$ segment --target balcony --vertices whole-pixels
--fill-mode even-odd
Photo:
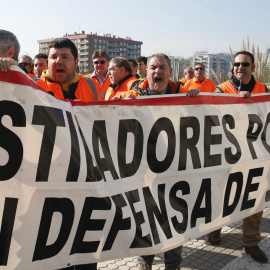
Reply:
[[[80,44],[86,44],[90,42],[87,40],[83,40],[85,41],[81,41]]]

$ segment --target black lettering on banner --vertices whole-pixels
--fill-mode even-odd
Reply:
[[[257,177],[262,176],[264,168],[262,167],[260,168],[258,168],[250,169],[249,173],[245,190],[243,198],[242,206],[241,207],[241,211],[254,207],[256,199],[248,200],[249,194],[250,193],[258,190],[259,184],[260,183],[252,183],[253,178]]]
[[[257,156],[255,150],[253,146],[253,142],[255,142],[258,138],[263,126],[263,124],[259,116],[255,114],[250,114],[248,115],[249,121],[249,126],[247,132],[247,141],[250,151],[251,155],[253,159],[257,159]],[[255,131],[253,132],[254,127],[256,123],[258,125]]]
[[[201,168],[201,163],[198,149],[196,146],[199,140],[200,136],[200,125],[199,120],[195,117],[181,117],[180,124],[180,133],[179,131],[180,139],[180,156],[179,161],[178,170],[186,170],[187,160],[187,149],[188,151],[189,149],[192,160],[193,166],[194,169]],[[192,137],[188,138],[187,132],[188,128],[191,128],[193,132]]]
[[[225,158],[228,164],[234,164],[238,162],[241,157],[241,149],[239,144],[237,140],[234,135],[230,132],[228,130],[226,124],[228,124],[231,130],[235,128],[235,122],[233,117],[231,116],[233,115],[224,115],[222,119],[222,124],[224,131],[225,134],[230,143],[231,143],[235,146],[236,150],[236,153],[234,154],[232,153],[232,149],[231,147],[225,148]]]
[[[153,239],[155,244],[159,244],[160,240],[154,217],[156,217],[157,221],[158,222],[167,238],[168,239],[172,238],[172,234],[168,219],[167,211],[165,203],[165,184],[162,184],[158,185],[158,195],[159,207],[157,204],[154,199],[149,187],[144,187],[143,190],[144,198],[150,226],[152,233]]]
[[[143,144],[144,140],[142,126],[137,120],[133,119],[128,119],[124,120],[120,120],[119,125],[117,154],[118,156],[118,162],[121,179],[122,178],[133,176],[137,171],[140,165],[142,157],[143,151]],[[128,164],[126,160],[127,137],[128,133],[132,133],[135,141],[134,146],[134,153],[132,161]]]
[[[5,198],[5,202],[3,211],[1,227],[0,236],[0,246],[1,250],[0,255],[0,264],[1,266],[5,266],[7,265],[10,248],[11,241],[12,235],[15,219],[18,201],[18,199],[16,198]]]
[[[220,126],[220,122],[219,121],[218,116],[212,115],[210,116],[205,116],[204,138],[204,167],[208,167],[221,165],[221,154],[217,154],[211,155],[210,153],[211,145],[215,145],[223,143],[222,142],[222,138],[221,134],[214,134],[216,135],[211,134],[212,128],[214,126]]]
[[[99,181],[103,179],[101,171],[98,167],[94,167],[94,163],[93,158],[91,154],[87,144],[85,138],[83,134],[76,116],[75,117],[79,130],[81,136],[85,151],[86,161],[87,171],[86,182],[94,182]]]
[[[21,165],[23,157],[23,146],[21,141],[19,137],[14,133],[5,127],[2,123],[2,118],[6,115],[10,117],[12,121],[12,125],[16,127],[26,127],[26,116],[23,108],[18,104],[14,102],[5,100],[0,102],[0,146],[8,152],[9,157],[8,161],[4,166],[0,165],[0,181],[4,181],[8,180],[14,176],[18,171]]]
[[[175,152],[176,139],[175,132],[173,124],[170,119],[164,117],[159,119],[154,123],[154,124],[150,132],[147,144],[147,160],[149,167],[153,173],[161,173],[166,171],[170,166],[174,158]],[[168,144],[166,156],[163,161],[159,161],[156,156],[157,142],[159,135],[161,131],[165,131],[167,134],[168,140]]]
[[[131,210],[133,214],[136,225],[136,229],[135,236],[130,246],[130,248],[143,248],[150,247],[152,246],[152,242],[150,234],[148,234],[144,236],[142,236],[142,231],[141,224],[145,223],[145,220],[142,211],[136,212],[133,204],[139,202],[140,200],[139,193],[137,189],[125,193],[126,196],[128,200]]]
[[[66,198],[45,198],[38,234],[35,248],[33,257],[33,261],[41,260],[53,257],[59,253],[66,243],[69,237],[70,233],[73,223],[74,218],[75,210],[73,203],[70,199]],[[49,245],[46,245],[48,238],[53,215],[56,211],[62,214],[62,218],[61,225],[58,236],[54,243]]]
[[[120,179],[119,178],[119,176],[118,176],[114,165],[113,162],[108,142],[106,128],[105,121],[101,120],[103,121],[94,121],[92,135],[92,141],[94,153],[97,163],[99,167],[102,171],[102,173],[104,180],[106,180],[104,174],[105,171],[110,171],[114,180]],[[100,144],[105,158],[101,158],[100,152],[99,149],[99,142]]]
[[[270,146],[266,141],[266,139],[267,129],[270,122],[270,113],[268,113],[265,123],[261,138],[263,144],[266,150],[270,153]]]
[[[207,178],[202,180],[202,182],[199,193],[193,208],[191,216],[191,228],[195,227],[197,219],[200,218],[205,217],[205,224],[211,222],[212,211],[211,196],[211,178]],[[201,206],[204,196],[205,198],[205,206],[203,209]]]
[[[40,152],[36,177],[36,182],[44,182],[48,181],[49,174],[51,162],[54,146],[56,135],[56,131],[57,127],[65,127],[64,117],[61,109],[49,107],[34,105],[34,112],[32,122],[33,125],[40,125],[44,126],[44,130],[42,142]]]
[[[131,227],[131,221],[130,217],[124,218],[123,217],[122,207],[128,206],[122,194],[118,194],[111,197],[115,204],[116,208],[114,219],[110,229],[105,243],[103,249],[103,251],[111,250],[112,247],[114,242],[117,235],[120,230],[129,230]]]
[[[231,174],[230,174],[228,179],[225,191],[223,207],[223,215],[221,216],[225,217],[233,213],[239,201],[243,185],[243,174],[240,172],[236,172]],[[233,183],[236,183],[236,191],[234,197],[234,199],[231,205],[229,205],[229,201],[231,193]]]
[[[182,234],[186,231],[188,222],[188,206],[187,202],[183,199],[182,199],[177,196],[177,192],[182,191],[182,195],[185,195],[190,194],[190,187],[187,181],[180,181],[173,185],[170,191],[169,195],[169,199],[171,207],[175,210],[181,213],[183,217],[183,221],[182,222],[178,222],[177,217],[175,216],[171,218],[172,222],[173,225],[177,233]]]
[[[101,219],[90,219],[92,214],[94,210],[111,210],[111,201],[109,197],[98,198],[94,197],[86,197],[81,216],[78,227],[72,247],[70,254],[81,253],[92,253],[97,251],[100,241],[83,241],[86,231],[103,231],[106,221],[107,220]]]
[[[78,179],[80,168],[80,150],[78,138],[77,133],[75,128],[74,123],[72,116],[70,112],[66,111],[66,115],[68,120],[70,132],[71,144],[71,150],[69,166],[66,179],[66,182],[76,182]]]

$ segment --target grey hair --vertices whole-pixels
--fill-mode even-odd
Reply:
[[[171,62],[169,58],[166,54],[161,53],[158,53],[154,54],[148,58],[147,65],[148,66],[151,59],[155,57],[158,58],[164,57],[166,60],[170,68],[171,68]]]
[[[124,67],[125,69],[128,73],[132,73],[132,70],[130,65],[127,59],[123,57],[116,57],[114,58],[109,62],[118,68]]]
[[[187,71],[188,73],[188,69],[192,69],[193,71],[193,68],[192,67],[188,67],[184,69],[184,75]]]
[[[2,47],[7,47],[0,50],[1,54],[5,54],[10,47],[14,47],[15,51],[13,57],[14,60],[17,61],[18,61],[18,58],[20,50],[20,45],[18,40],[16,36],[11,32],[1,29],[0,30],[0,45],[5,45]]]
[[[32,63],[33,61],[31,57],[27,55],[23,55],[20,57],[20,61],[18,62],[20,62],[22,58],[27,58],[29,61],[29,63]]]

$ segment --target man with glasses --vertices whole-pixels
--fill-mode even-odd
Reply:
[[[241,51],[236,53],[233,65],[232,76],[229,80],[221,84],[217,87],[215,92],[220,93],[240,94],[246,97],[250,97],[251,93],[255,94],[268,92],[267,87],[263,84],[255,80],[252,74],[255,70],[254,60],[254,56],[249,52],[245,51]]]
[[[245,51],[241,51],[236,53],[234,60],[232,72],[232,77],[227,81],[219,85],[216,89],[215,93],[221,93],[238,94],[246,98],[250,97],[252,92],[254,94],[269,92],[267,88],[263,83],[256,81],[252,74],[255,70],[254,60],[254,56],[249,52]],[[268,259],[266,255],[260,248],[258,245],[261,239],[260,234],[260,226],[262,219],[262,211],[243,219],[243,245],[246,253],[250,254],[253,259],[258,262],[263,263],[267,263]],[[209,242],[214,245],[218,245],[221,241],[221,229],[219,229],[214,231],[209,234]]]
[[[204,76],[205,72],[205,66],[201,63],[196,63],[194,70],[194,77],[190,80],[185,83],[184,87],[186,92],[189,90],[194,89],[199,89],[201,93],[202,92],[214,92],[216,88],[214,83],[212,80],[208,79]]]
[[[189,67],[185,69],[184,72],[184,78],[180,79],[180,85],[183,86],[184,86],[187,81],[192,79],[194,76],[194,71],[192,67]]]
[[[110,78],[108,77],[109,57],[109,56],[105,50],[100,49],[93,52],[92,58],[94,67],[94,72],[90,74],[86,75],[86,77],[90,77],[94,82],[96,86],[97,91],[99,100],[104,100],[105,94],[111,83]]]
[[[36,75],[33,74],[33,61],[31,57],[27,55],[24,55],[20,57],[19,62],[19,67],[20,65],[24,66],[28,73],[28,76],[32,78]]]
[[[11,65],[17,65],[18,57],[20,50],[20,45],[16,36],[12,33],[8,31],[1,29],[0,30],[0,67],[1,71],[7,72],[9,69]]]

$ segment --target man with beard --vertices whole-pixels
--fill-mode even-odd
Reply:
[[[75,71],[78,64],[78,52],[76,47],[72,41],[66,38],[58,38],[53,40],[49,47],[48,62],[48,70],[43,71],[41,78],[37,82],[45,91],[51,94],[58,99],[68,99],[79,100],[87,102],[92,101],[98,101],[98,99],[95,85],[92,79],[85,77],[81,76]]]
[[[216,89],[215,93],[221,93],[238,94],[244,97],[248,98],[253,94],[264,93],[268,92],[267,87],[262,83],[256,81],[252,74],[255,70],[254,60],[254,56],[249,52],[245,51],[241,51],[236,53],[234,60],[232,74],[233,72],[231,79],[219,85]],[[262,211],[243,219],[243,246],[246,252],[251,255],[254,260],[261,263],[267,263],[268,259],[266,255],[260,248],[258,245],[261,239],[260,234],[260,225],[262,220],[262,216],[263,212]],[[219,229],[214,231],[209,234],[209,242],[214,245],[218,245],[221,241],[221,229]]]

